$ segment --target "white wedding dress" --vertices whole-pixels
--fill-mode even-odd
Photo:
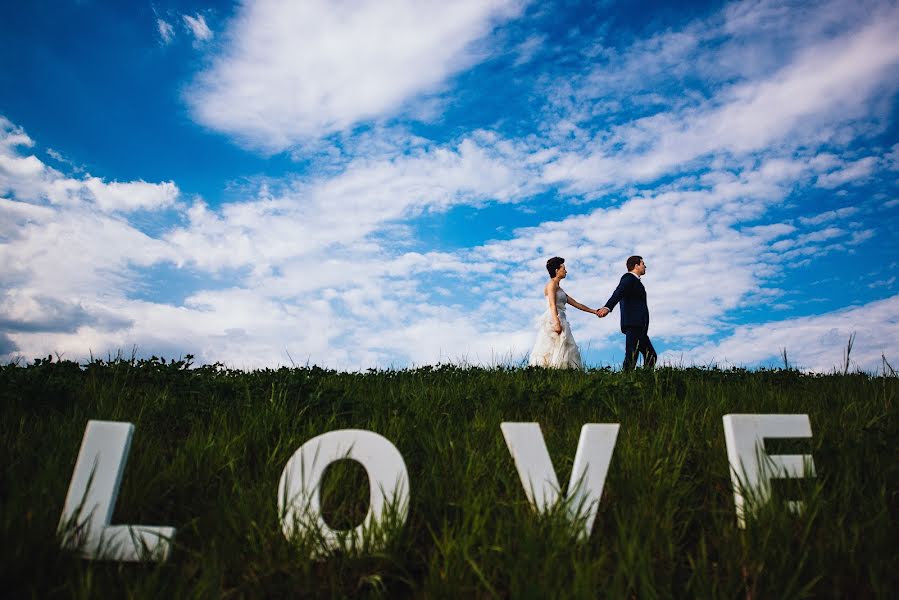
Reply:
[[[567,295],[560,287],[556,292],[556,306],[562,330],[560,334],[553,331],[553,318],[549,305],[549,298],[547,298],[547,309],[537,320],[537,338],[530,356],[529,365],[553,368],[583,368],[579,349],[572,335],[570,327],[566,317]]]

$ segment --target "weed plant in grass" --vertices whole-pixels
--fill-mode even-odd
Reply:
[[[791,370],[759,371],[663,368],[627,374],[604,369],[577,372],[511,368],[486,369],[443,366],[400,371],[336,372],[313,367],[246,372],[155,359],[94,361],[86,365],[48,360],[0,368],[0,464],[0,531],[2,546],[0,589],[8,597],[327,597],[714,598],[889,597],[899,590],[897,512],[898,378],[860,374],[807,375]],[[393,531],[388,547],[374,553],[311,560],[304,542],[285,539],[278,519],[277,490],[282,468],[299,446],[318,434],[341,428],[364,428],[385,436],[400,450],[409,470],[411,497],[407,522]],[[55,530],[87,420],[131,421],[137,427],[112,522],[177,527],[173,553],[164,564],[125,564],[87,561],[60,549]],[[583,423],[622,424],[591,537],[578,544],[562,512],[540,518],[531,511],[500,430],[502,421],[539,421],[560,481],[567,482]],[[772,452],[812,453],[819,477],[776,485],[774,498],[744,530],[737,529],[721,418],[728,413],[808,413],[814,437],[769,448]],[[363,468],[349,460],[331,465],[323,481],[324,515],[333,527],[357,525],[367,509],[368,484]],[[788,498],[806,502],[800,517],[783,509]]]

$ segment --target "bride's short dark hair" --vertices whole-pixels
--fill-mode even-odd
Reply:
[[[555,277],[557,269],[564,263],[565,259],[560,257],[554,257],[547,260],[546,267],[549,273],[550,277]]]

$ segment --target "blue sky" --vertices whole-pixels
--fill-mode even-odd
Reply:
[[[842,363],[847,340],[854,333],[853,364],[872,372],[899,360],[899,245],[899,9],[895,2],[729,3],[528,2],[513,0],[198,3],[189,2],[118,3],[86,1],[5,3],[0,14],[0,355],[4,361],[56,354],[75,360],[110,354],[184,356],[241,368],[313,363],[336,368],[400,367],[450,361],[477,364],[518,363],[533,344],[547,257],[565,256],[571,274],[562,287],[591,308],[606,302],[632,253],[646,257],[652,337],[664,360],[678,365],[765,366],[782,364],[783,349],[794,366],[825,372]],[[616,313],[603,320],[573,310],[569,320],[589,366],[618,365],[624,352]]]

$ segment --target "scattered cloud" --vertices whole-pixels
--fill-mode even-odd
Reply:
[[[783,158],[740,173],[707,173],[700,186],[691,178],[660,192],[631,195],[620,204],[514,231],[511,239],[455,251],[422,254],[408,248],[410,232],[391,238],[391,227],[415,215],[447,210],[456,205],[523,201],[538,190],[521,184],[542,161],[529,161],[527,149],[484,132],[449,147],[431,147],[378,161],[360,157],[340,174],[285,187],[278,195],[263,187],[255,197],[213,210],[200,200],[182,207],[173,184],[108,184],[96,178],[68,179],[18,150],[33,144],[24,132],[10,125],[0,147],[10,149],[0,156],[15,168],[10,188],[39,190],[29,201],[0,199],[0,210],[9,226],[0,239],[16,241],[1,245],[7,295],[6,334],[19,351],[37,355],[63,349],[71,356],[138,345],[149,352],[190,352],[207,361],[222,360],[241,368],[286,363],[287,357],[347,368],[453,360],[481,363],[518,361],[528,351],[533,335],[530,321],[541,309],[542,264],[548,253],[566,255],[573,273],[565,288],[582,302],[598,306],[614,288],[625,258],[636,251],[647,257],[654,335],[673,341],[714,336],[734,309],[778,298],[779,265],[785,256],[819,253],[849,241],[850,230],[830,224],[847,211],[798,221],[743,227],[788,196],[796,178],[812,178],[807,167],[794,168]],[[141,270],[160,264],[229,278],[231,287],[194,292],[177,305],[140,300],[136,296]],[[154,205],[181,212],[184,223],[152,238],[108,209]],[[615,315],[603,322],[578,313],[572,317],[580,344],[594,349],[620,346]],[[427,274],[438,273],[455,292],[431,291]],[[50,296],[24,290],[54,290]]]
[[[574,146],[546,169],[547,181],[570,184],[572,189],[582,191],[620,184],[624,181],[649,182],[678,171],[697,168],[697,160],[712,156],[737,159],[770,147],[798,148],[824,145],[848,134],[841,126],[849,126],[870,113],[873,99],[896,90],[899,71],[899,14],[894,8],[871,10],[866,19],[850,18],[851,27],[837,33],[810,38],[805,46],[798,47],[786,63],[777,64],[765,59],[765,69],[746,69],[736,72],[756,75],[750,78],[724,79],[720,84],[676,97],[660,97],[653,104],[659,108],[644,116],[615,124],[596,135],[576,135]],[[682,32],[667,32],[610,57],[611,66],[596,69],[573,85],[567,84],[553,94],[575,100],[558,103],[558,120],[552,131],[566,140],[584,124],[596,117],[595,106],[621,106],[619,97],[605,93],[610,87],[616,95],[679,77],[715,75],[715,68],[708,66],[710,58],[720,56],[700,45],[699,40],[720,37],[728,26],[727,21],[709,33],[707,24],[687,26]],[[822,183],[835,185],[862,175],[873,166],[872,159],[864,159],[844,172],[822,179]],[[737,21],[764,29],[768,17],[743,12]],[[767,42],[750,42],[753,49],[767,48]],[[762,13],[780,14],[762,7]],[[751,54],[741,47],[743,56]]]
[[[868,284],[868,288],[891,287],[896,281],[896,277],[894,276],[884,280],[879,280]]]
[[[174,27],[168,22],[160,18],[157,18],[157,27],[160,37],[162,45],[167,45],[173,41],[175,37]]]
[[[0,180],[13,195],[0,199],[0,264],[4,266],[0,287],[7,290],[0,326],[23,353],[63,348],[73,357],[109,349],[129,349],[135,343],[150,351],[179,348],[208,360],[224,360],[247,367],[286,362],[287,351],[294,357],[312,356],[317,363],[357,367],[408,361],[408,350],[387,341],[384,331],[420,328],[434,321],[433,310],[414,308],[404,317],[402,305],[416,306],[415,298],[429,297],[421,274],[440,272],[462,274],[479,270],[453,255],[436,252],[421,254],[408,249],[407,231],[391,232],[397,221],[429,211],[443,212],[459,204],[518,201],[529,190],[515,154],[489,134],[478,134],[448,148],[434,147],[381,160],[357,159],[339,175],[307,183],[286,184],[278,196],[262,187],[256,196],[214,210],[198,199],[188,206],[178,202],[179,191],[173,183],[109,182],[90,176],[70,178],[54,170],[26,151],[34,144],[24,132],[8,123],[0,142]],[[179,306],[140,300],[144,271],[163,266],[233,282],[230,288],[201,290],[187,295]],[[184,223],[154,236],[143,232],[129,214],[136,209],[174,211]],[[456,346],[436,344],[436,355],[423,354],[418,359],[437,360],[442,346],[445,359]],[[457,323],[469,318],[462,307],[444,309]],[[469,357],[487,357],[482,339]],[[284,332],[297,333],[287,341]]]
[[[82,182],[83,186],[90,191],[97,206],[106,213],[115,211],[126,212],[138,210],[158,210],[172,206],[179,196],[179,190],[173,182],[151,183],[140,181],[124,183],[114,182],[106,182],[100,178],[88,176]]]
[[[747,307],[771,303],[785,293],[780,287],[790,271],[783,264],[843,249],[854,243],[851,229],[837,226],[818,227],[828,219],[803,223],[776,222],[748,227],[742,224],[756,219],[789,196],[796,181],[787,178],[774,183],[767,174],[767,164],[737,175],[720,173],[708,177],[702,189],[675,189],[634,195],[618,205],[516,231],[512,240],[493,242],[473,251],[472,255],[488,257],[505,277],[484,284],[493,292],[520,299],[537,297],[543,280],[542,265],[548,255],[556,254],[565,257],[572,273],[564,288],[580,301],[594,307],[605,301],[623,272],[626,258],[634,253],[645,257],[650,268],[646,278],[653,314],[653,335],[672,340],[714,335],[728,327],[728,316]],[[595,347],[616,343],[617,317],[593,326],[578,336]],[[519,303],[521,319],[538,307],[531,303]]]
[[[835,171],[818,176],[816,184],[819,187],[831,189],[849,183],[857,183],[862,181],[873,173],[878,163],[877,157],[867,157],[850,163]]]
[[[891,150],[885,157],[888,167],[893,170],[899,170],[899,143],[892,146]]]
[[[369,157],[356,159],[342,172],[333,176],[288,187],[281,196],[272,196],[266,189],[262,197],[223,206],[220,211],[211,211],[204,202],[197,202],[186,212],[187,224],[168,233],[166,239],[177,248],[184,261],[209,270],[250,266],[263,270],[282,261],[337,247],[346,251],[378,242],[369,238],[380,234],[392,224],[427,213],[445,212],[455,206],[516,202],[533,191],[527,169],[521,166],[517,152],[496,143],[496,138],[487,133],[464,139],[452,146],[421,149],[412,154],[378,160]]]
[[[33,154],[24,155],[18,149],[32,147],[34,142],[22,129],[14,126],[7,120],[0,117],[0,193],[9,194],[18,200],[75,206],[93,207],[105,212],[129,212],[137,210],[157,210],[172,206],[179,196],[179,191],[173,181],[155,184],[142,181],[124,183],[110,182],[87,174],[80,178],[71,178],[46,164]]]
[[[893,296],[886,299],[855,307],[834,307],[833,311],[824,314],[741,326],[731,335],[721,341],[690,348],[688,354],[682,355],[676,349],[662,354],[661,360],[680,365],[688,355],[687,365],[741,366],[763,364],[770,366],[783,366],[781,351],[785,348],[790,365],[807,371],[825,372],[842,371],[845,365],[845,354],[851,336],[856,335],[849,358],[850,370],[860,369],[875,373],[882,364],[882,356],[894,363],[895,342],[899,337],[899,296]]]
[[[544,43],[546,39],[546,35],[532,35],[527,38],[516,46],[513,51],[516,56],[513,66],[518,67],[526,64],[532,60],[537,54]]]
[[[129,270],[132,265],[148,265],[171,256],[171,250],[134,227],[122,216],[137,209],[157,209],[172,205],[179,192],[173,183],[153,184],[144,182],[110,183],[89,175],[79,178],[68,177],[26,152],[35,144],[24,131],[0,116],[0,266],[0,290],[27,290],[38,307],[57,300],[59,306],[71,304],[73,298],[99,298],[115,292],[130,279]],[[24,299],[16,295],[16,306],[23,306]]]
[[[193,36],[196,44],[206,42],[212,39],[213,33],[208,26],[203,15],[198,13],[194,16],[184,14],[182,17],[185,27]]]
[[[854,206],[841,207],[842,208],[821,213],[812,217],[800,217],[799,220],[802,224],[809,225],[816,225],[835,220],[841,220],[853,215],[859,211],[859,208]]]

